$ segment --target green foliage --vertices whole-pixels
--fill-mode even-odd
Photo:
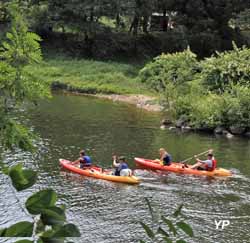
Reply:
[[[176,226],[184,231],[188,236],[192,237],[194,236],[192,228],[187,223],[180,221],[182,222],[178,222],[177,221]]]
[[[3,48],[0,51],[0,115],[0,142],[5,148],[10,149],[14,147],[18,147],[22,149],[33,151],[32,141],[33,135],[26,127],[17,122],[16,111],[25,101],[32,101],[49,95],[48,86],[46,82],[41,82],[24,69],[27,65],[41,61],[41,52],[39,43],[40,39],[36,34],[28,32],[28,28],[25,21],[20,12],[18,4],[12,3],[9,10],[12,21],[11,32],[7,33],[6,40],[3,44]],[[25,213],[32,218],[32,222],[25,221],[14,224],[7,228],[0,229],[0,237],[31,237],[32,241],[26,240],[16,241],[22,243],[37,242],[41,243],[52,242],[64,242],[64,237],[80,237],[79,231],[75,225],[66,223],[65,206],[56,206],[57,194],[51,189],[46,189],[35,193],[26,200],[25,208],[21,205]],[[14,190],[21,191],[34,185],[37,178],[37,173],[29,169],[24,169],[22,164],[15,165],[9,168],[2,163],[0,163],[2,171],[11,180],[10,187]]]
[[[63,223],[66,219],[65,211],[64,208],[53,206],[42,210],[41,219],[44,225],[59,225],[63,224]]]
[[[32,236],[33,228],[33,223],[26,221],[22,221],[10,226],[10,227],[3,230],[1,234],[0,232],[0,237],[30,237]]]
[[[239,28],[243,30],[250,30],[250,8],[246,9],[245,10],[240,12],[237,16],[230,21],[230,23],[234,26]]]
[[[176,116],[177,118],[181,117],[185,117],[186,121],[195,128],[213,128],[220,124],[220,115],[219,111],[222,99],[218,95],[204,92],[200,94],[194,93],[187,94],[183,96],[176,98],[175,106]]]
[[[41,61],[41,51],[39,43],[40,37],[33,33],[29,32],[25,19],[23,17],[17,4],[13,3],[9,6],[9,11],[11,18],[11,31],[6,34],[6,39],[2,44],[0,51],[0,86],[1,90],[0,103],[0,112],[1,116],[0,131],[0,139],[4,146],[8,148],[15,146],[17,146],[23,149],[30,150],[33,148],[31,138],[33,137],[25,127],[15,121],[11,117],[11,113],[21,105],[26,100],[31,101],[35,101],[36,99],[49,96],[49,87],[47,82],[42,82],[38,79],[33,77],[30,73],[24,70],[25,66],[33,63],[37,63]]]
[[[3,144],[5,148],[17,147],[22,148],[20,149],[32,151],[34,148],[32,144],[32,140],[31,139],[35,137],[26,127],[9,118],[4,119],[4,116],[0,125],[0,138],[1,144]]]
[[[183,52],[176,53],[172,54],[163,54],[155,58],[154,61],[148,64],[140,71],[139,76],[142,82],[144,82],[149,85],[158,92],[165,91],[167,87],[167,85],[171,83],[175,85],[175,86],[182,85],[194,79],[194,76],[197,72],[198,66],[198,62],[196,59],[196,55],[188,49]]]
[[[217,126],[224,126],[226,129],[233,125],[245,128],[250,128],[250,98],[250,49],[245,47],[239,49],[234,44],[234,50],[221,53],[217,53],[217,55],[198,62],[197,59],[178,60],[181,54],[169,54],[167,59],[161,58],[161,56],[141,70],[140,74],[143,80],[156,89],[164,96],[165,106],[168,113],[173,119],[181,119],[194,128],[201,129],[213,129]],[[176,65],[172,65],[172,60],[176,61]],[[159,89],[159,83],[163,88]],[[194,63],[190,65],[186,63],[192,63]]]
[[[180,218],[185,217],[182,213],[181,211],[184,205],[180,205],[176,210],[172,216],[168,216],[168,218],[162,215],[158,212],[157,212],[159,220],[155,221],[155,217],[153,213],[153,209],[148,199],[146,199],[147,204],[152,218],[152,222],[150,226],[142,222],[139,222],[142,227],[145,231],[147,235],[150,240],[150,242],[155,242],[153,243],[160,242],[172,243],[174,242],[178,243],[185,242],[184,240],[177,240],[176,237],[177,239],[179,233],[178,229],[182,230],[186,235],[190,237],[194,237],[194,234],[192,229],[190,225],[186,223],[181,220],[180,222]],[[146,242],[142,240],[141,240],[141,242]]]
[[[30,197],[27,200],[25,204],[28,211],[32,214],[38,214],[42,213],[44,209],[50,208],[54,206],[57,199],[57,196],[55,192],[51,189],[45,189],[34,194]]]
[[[151,230],[149,226],[142,222],[139,222],[145,231],[148,237],[149,237],[153,240],[155,237],[155,232],[154,234],[153,230]]]
[[[9,227],[10,228],[0,229],[0,237],[34,237],[34,229],[35,231],[35,237],[41,236],[42,242],[64,242],[64,237],[79,237],[80,233],[77,227],[73,224],[66,223],[65,207],[56,205],[57,198],[57,194],[51,189],[46,189],[33,194],[33,195],[28,198],[25,204],[26,210],[30,213],[39,217],[39,219],[32,222],[19,222]],[[21,163],[12,167],[8,171],[9,175],[12,181],[13,186],[19,191],[23,190],[30,187],[35,183],[36,179],[36,173],[31,170],[23,169]]]
[[[250,94],[250,88],[238,84],[236,85],[232,85],[229,90],[228,88],[226,91],[221,97],[222,101],[220,105],[220,109],[219,110],[222,124],[228,124],[228,126],[235,125],[242,127],[250,127],[250,98],[249,100]]]
[[[165,224],[169,227],[169,232],[172,232],[175,237],[177,235],[177,231],[174,225],[171,220],[167,219],[166,217],[162,216],[162,219]]]
[[[36,181],[37,177],[37,173],[32,170],[28,169],[23,169],[23,168],[22,164],[18,164],[14,166],[13,166],[9,169],[9,173],[8,173],[12,181],[13,185],[16,189],[18,191],[20,191],[30,187],[34,185]]]
[[[117,62],[106,62],[82,59],[71,59],[64,56],[62,57],[58,57],[49,58],[41,65],[34,64],[26,67],[27,72],[32,73],[37,79],[40,78],[45,81],[46,80],[59,86],[62,86],[71,91],[76,91],[85,93],[128,94],[140,93],[145,94],[152,93],[136,78],[139,68],[137,65],[119,63]]]
[[[204,84],[208,88],[213,91],[222,92],[230,85],[239,83],[243,85],[250,85],[250,49],[245,47],[238,49],[234,44],[234,50],[221,53],[217,53],[217,55],[206,59],[202,62],[202,66],[201,79]]]

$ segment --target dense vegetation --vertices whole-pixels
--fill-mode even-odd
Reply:
[[[28,16],[29,23],[32,30],[41,35],[44,40],[43,46],[61,49],[75,56],[79,56],[103,58],[116,58],[119,54],[119,59],[126,58],[137,57],[135,59],[155,56],[163,52],[171,52],[180,51],[190,46],[193,51],[200,56],[210,56],[215,50],[220,51],[232,48],[232,42],[234,39],[238,46],[243,44],[245,41],[242,35],[242,27],[246,22],[245,20],[249,13],[245,10],[250,8],[250,1],[240,0],[223,0],[219,1],[211,0],[207,1],[201,0],[177,1],[155,0],[135,0],[121,1],[113,0],[109,1],[105,0],[92,1],[86,0],[63,1],[59,0],[40,0],[32,1],[22,0],[18,3]],[[11,0],[6,0],[0,2],[0,24],[2,28],[8,26],[9,18],[6,9]],[[236,22],[231,20],[236,18]]]
[[[75,91],[81,93],[89,93],[93,94],[98,93],[113,94],[111,93],[120,94],[136,94],[143,93],[150,94],[150,92],[145,85],[139,82],[137,76],[140,69],[139,65],[126,64],[115,62],[107,62],[83,59],[73,59],[66,56],[58,56],[56,57],[47,57],[42,64],[32,65],[29,66],[25,69],[31,72],[37,78],[53,83],[53,88],[62,88],[69,91]]]
[[[40,37],[34,33],[28,31],[27,25],[16,4],[11,4],[8,9],[11,17],[11,27],[6,36],[6,41],[3,42],[0,51],[0,139],[1,149],[11,149],[14,151],[19,148],[25,150],[34,151],[33,140],[34,136],[26,126],[20,122],[17,116],[17,112],[25,102],[34,102],[38,99],[48,97],[50,93],[48,83],[34,78],[31,73],[26,71],[25,67],[34,63],[39,63],[41,60]],[[16,242],[23,243],[40,242],[38,243],[59,242],[64,242],[64,237],[80,237],[79,229],[73,224],[67,223],[66,219],[65,206],[57,204],[57,194],[51,189],[44,189],[33,194],[26,200],[25,205],[18,199],[17,192],[24,190],[31,187],[35,184],[37,177],[37,173],[30,169],[25,169],[21,163],[9,167],[2,162],[0,164],[1,173],[5,175],[12,191],[25,214],[29,220],[18,222],[8,227],[0,228],[0,237],[15,237]],[[19,240],[17,238],[29,237],[29,239]]]
[[[176,119],[181,119],[183,123],[197,129],[213,129],[219,126],[227,127],[234,133],[242,133],[250,128],[250,85],[250,48],[245,48],[239,49],[234,44],[234,50],[219,53],[209,58],[199,61],[194,54],[189,49],[181,53],[169,54],[164,54],[154,59],[154,61],[146,65],[140,72],[140,79],[165,96],[164,100],[169,113]]]
[[[32,63],[24,68],[25,72],[33,75],[34,80],[42,79],[63,87],[69,90],[90,93],[152,93],[156,91],[164,95],[166,107],[175,120],[180,118],[195,128],[207,128],[212,129],[218,126],[224,126],[228,128],[233,125],[238,127],[249,128],[247,99],[242,98],[248,95],[249,70],[248,61],[249,49],[245,48],[241,49],[243,43],[247,44],[246,32],[249,28],[249,13],[250,5],[249,1],[224,0],[220,1],[208,0],[183,1],[147,0],[111,1],[102,0],[98,1],[53,1],[49,0],[35,1],[20,0],[19,7],[27,16],[29,28],[42,36],[43,51],[47,56],[46,61],[41,64]],[[7,0],[0,3],[0,26],[8,31],[10,19],[7,8],[11,1]],[[152,56],[156,56],[162,52],[169,53],[161,55],[145,66],[137,77],[139,67]],[[102,61],[80,59],[79,57],[97,58]],[[102,62],[107,59],[117,59],[113,62]],[[139,82],[139,78],[148,85],[146,89],[144,84]],[[130,60],[130,64],[121,64],[125,60]],[[229,51],[232,47],[233,39],[235,44],[234,50]]]

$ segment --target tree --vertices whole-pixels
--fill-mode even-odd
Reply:
[[[29,31],[25,20],[21,14],[19,6],[15,3],[12,3],[9,8],[11,19],[11,29],[6,36],[6,41],[3,42],[0,52],[0,140],[1,144],[7,149],[12,149],[16,147],[26,150],[33,150],[32,142],[33,134],[22,124],[13,118],[13,113],[26,101],[35,102],[37,99],[49,96],[49,88],[48,84],[35,79],[32,75],[25,71],[25,67],[30,64],[36,62],[40,62],[42,58],[39,42],[41,40],[39,36]],[[28,240],[16,242],[64,242],[64,237],[69,237],[80,236],[79,231],[75,225],[66,223],[65,206],[56,204],[57,198],[57,194],[51,189],[46,189],[35,193],[26,200],[25,207],[21,206],[27,215],[33,221],[25,221],[19,222],[7,228],[0,229],[0,237],[31,237],[32,241]],[[18,191],[21,191],[34,185],[36,181],[37,175],[33,170],[23,168],[22,164],[17,164],[9,168],[4,165],[4,163],[0,163],[2,173],[9,177],[10,184],[14,194]]]
[[[179,25],[183,25],[187,27],[188,32],[190,36],[190,44],[192,49],[196,50],[199,46],[204,49],[206,48],[212,50],[204,54],[207,55],[212,54],[214,50],[223,50],[232,48],[232,40],[236,41],[236,43],[241,44],[241,39],[239,34],[234,32],[234,31],[229,25],[229,20],[237,13],[249,7],[250,3],[249,1],[239,0],[223,0],[219,1],[213,0],[189,0],[185,1],[181,0],[176,0],[173,4],[169,6],[170,9],[177,12],[177,18],[176,20]]]
[[[237,27],[242,30],[250,30],[250,9],[245,9],[245,10],[241,12],[232,19],[231,23],[236,27]]]

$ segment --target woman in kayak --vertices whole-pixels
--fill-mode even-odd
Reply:
[[[132,172],[129,168],[127,162],[126,164],[126,160],[124,156],[120,156],[117,162],[117,156],[113,156],[113,165],[115,168],[115,172],[113,173],[117,176],[132,176]]]
[[[81,150],[80,153],[80,158],[72,163],[75,164],[80,164],[80,168],[83,169],[87,167],[90,167],[92,165],[92,161],[90,157],[86,155],[84,150]]]
[[[201,160],[195,156],[197,163],[190,167],[191,169],[204,170],[209,171],[213,171],[216,167],[217,162],[216,161],[212,153],[212,151],[210,151],[207,155],[207,160]]]
[[[163,148],[160,148],[159,150],[160,158],[160,162],[162,162],[164,166],[168,166],[171,165],[172,161],[171,155]],[[159,161],[158,159],[157,161]]]

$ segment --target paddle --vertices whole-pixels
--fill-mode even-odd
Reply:
[[[210,149],[208,150],[203,152],[199,154],[193,156],[182,161],[181,162],[181,163],[185,163],[190,160],[196,157],[200,156],[209,152],[213,150]]]

